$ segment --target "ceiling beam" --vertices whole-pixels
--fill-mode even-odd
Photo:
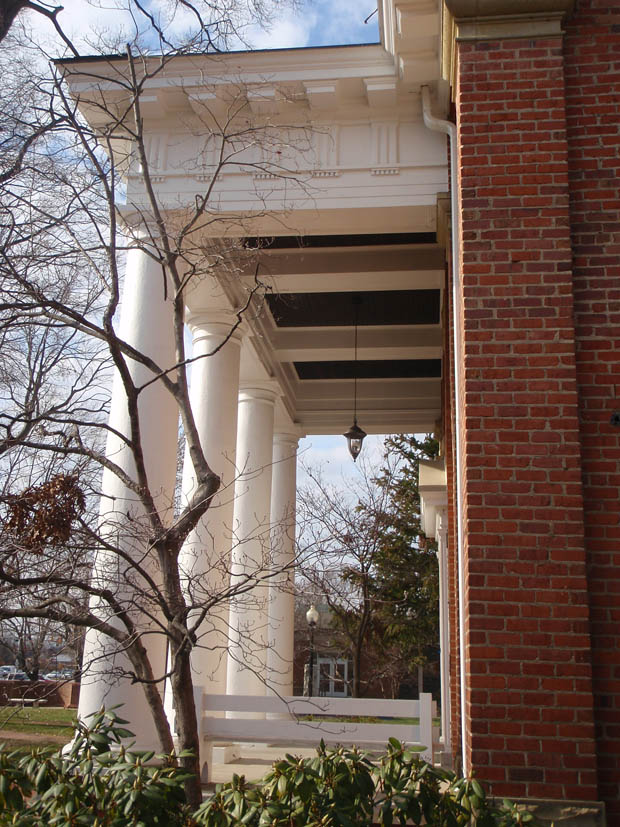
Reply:
[[[438,405],[432,409],[424,410],[413,408],[394,408],[382,410],[375,409],[371,411],[358,411],[359,423],[368,434],[413,433],[427,433],[435,430],[437,420],[440,415],[440,407]],[[328,410],[308,411],[300,408],[297,413],[297,423],[299,428],[308,434],[323,434],[330,435],[343,433],[351,425],[352,413],[350,408],[346,410]]]
[[[357,392],[358,406],[391,405],[396,400],[403,401],[403,406],[407,405],[414,408],[437,402],[441,394],[441,379],[436,377],[417,379],[360,379],[357,383]],[[310,407],[314,404],[333,404],[339,401],[350,403],[353,396],[354,380],[305,380],[296,386],[296,400],[299,407]]]
[[[402,327],[360,328],[358,336],[358,360],[368,360],[439,359],[442,355],[442,332],[440,326],[417,326],[416,328]],[[353,358],[354,347],[351,328],[306,328],[281,330],[275,332],[272,342],[277,359],[282,362],[325,361],[340,361]]]

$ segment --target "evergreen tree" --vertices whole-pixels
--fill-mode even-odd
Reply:
[[[319,469],[306,469],[311,484],[299,490],[300,559],[304,559],[300,589],[330,607],[330,647],[351,661],[350,692],[357,697],[382,688],[383,693],[397,696],[401,686],[421,665],[436,658],[439,644],[438,575],[436,545],[424,537],[421,525],[418,460],[437,458],[439,443],[429,435],[420,440],[414,435],[399,435],[386,439],[383,469],[374,477],[365,464],[360,463],[361,477],[351,488],[352,497],[343,496],[341,489],[325,482]]]
[[[438,592],[438,569],[436,544],[424,537],[421,522],[419,487],[419,459],[436,459],[439,449],[438,441],[429,435],[421,439],[414,435],[396,435],[385,440],[386,459],[390,460],[375,481],[382,488],[387,490],[389,507],[379,520],[380,539],[373,566],[376,619],[380,637],[378,651],[391,656],[394,661],[393,668],[403,676],[412,673],[415,667],[435,658],[438,650],[439,633]]]

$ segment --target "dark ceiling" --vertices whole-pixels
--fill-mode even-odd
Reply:
[[[279,328],[342,326],[354,326],[356,314],[359,326],[373,326],[438,324],[440,319],[440,292],[436,290],[413,290],[409,291],[375,291],[362,294],[354,294],[347,292],[276,294],[266,297],[275,322]],[[352,296],[359,297],[359,304],[354,304]]]
[[[306,237],[302,240],[288,237],[269,239],[246,239],[248,246],[258,246],[266,250],[300,250],[321,248],[326,251],[331,245],[341,258],[343,249],[350,248],[359,267],[359,248],[366,246],[370,249],[402,250],[405,256],[398,259],[398,268],[411,266],[411,289],[389,289],[355,292],[338,290],[338,273],[333,274],[334,290],[319,292],[284,292],[268,294],[266,300],[277,330],[346,327],[351,330],[351,347],[354,342],[354,329],[356,322],[359,328],[397,326],[401,328],[420,326],[438,326],[441,321],[441,291],[437,289],[415,289],[416,264],[436,242],[435,234],[385,234],[375,235]],[[384,360],[378,358],[358,360],[293,361],[293,365],[300,380],[393,379],[441,378],[441,358],[408,358]],[[389,281],[394,262],[387,251],[385,271],[377,270],[378,288]]]
[[[360,360],[356,363],[352,361],[308,362],[293,362],[300,380],[321,379],[380,379],[441,377],[441,359],[417,359],[415,360]]]

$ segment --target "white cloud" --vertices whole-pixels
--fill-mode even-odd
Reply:
[[[80,53],[87,54],[95,52],[101,35],[107,40],[113,37],[120,38],[120,43],[127,42],[135,28],[131,16],[127,10],[116,6],[102,7],[83,0],[63,0],[63,9],[58,16],[59,24]],[[33,40],[52,56],[62,56],[67,48],[48,19],[32,10],[24,14],[23,23]]]
[[[282,3],[282,8],[269,30],[265,31],[256,26],[246,31],[246,38],[254,48],[291,48],[312,45],[332,45],[378,41],[377,22],[376,14],[372,17],[368,24],[364,24],[364,19],[376,9],[378,0],[305,0],[295,11]]]
[[[365,439],[362,454],[355,464],[348,451],[346,440],[343,436],[318,436],[314,435],[300,440],[298,454],[298,486],[303,487],[307,481],[307,475],[303,466],[321,467],[323,480],[328,483],[345,491],[348,483],[358,479],[361,473],[361,464],[362,460],[374,470],[379,471],[382,464],[382,459],[384,435],[370,435]]]
[[[306,21],[290,16],[279,19],[266,30],[255,28],[248,34],[248,39],[254,49],[270,49],[302,47],[307,45],[309,36],[309,29]]]
[[[376,9],[378,0],[316,0],[311,4],[315,11],[316,22],[312,35],[313,41],[328,44],[343,44],[373,41],[377,39],[376,15],[370,20],[368,24],[364,24],[364,19]]]

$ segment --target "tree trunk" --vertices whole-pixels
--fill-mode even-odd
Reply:
[[[141,680],[144,693],[155,724],[161,751],[168,755],[174,751],[174,744],[163,702],[163,695],[156,684],[146,649],[138,637],[132,644],[127,647],[127,652],[136,673],[136,677]]]
[[[162,696],[156,684],[146,683],[143,686],[148,705],[155,724],[160,744],[161,751],[168,755],[174,752],[174,743],[168,720],[165,711]]]
[[[176,726],[178,734],[180,751],[191,751],[191,755],[180,759],[180,765],[186,770],[192,774],[192,778],[185,782],[186,799],[192,808],[196,808],[202,803],[202,792],[200,780],[200,760],[199,753],[200,745],[198,736],[197,717],[197,711],[195,705],[190,660],[190,651],[187,646],[183,646],[177,651],[172,653],[174,668],[171,681],[176,713]]]
[[[353,661],[353,675],[352,694],[354,698],[360,698],[361,680],[361,662],[362,652],[361,647],[359,644],[355,649]]]
[[[15,19],[20,11],[24,8],[26,8],[26,3],[21,0],[1,0],[0,5],[0,41],[2,41],[8,33]]]
[[[190,659],[192,648],[187,627],[187,612],[178,565],[178,556],[182,540],[178,538],[169,538],[158,546],[158,552],[168,607],[172,610],[173,619],[169,624],[169,645],[171,669],[171,686],[174,703],[179,752],[186,752],[190,754],[179,759],[179,764],[192,776],[185,783],[186,800],[194,810],[202,803],[200,751],[192,672]],[[199,517],[206,512],[206,508],[196,515]]]

